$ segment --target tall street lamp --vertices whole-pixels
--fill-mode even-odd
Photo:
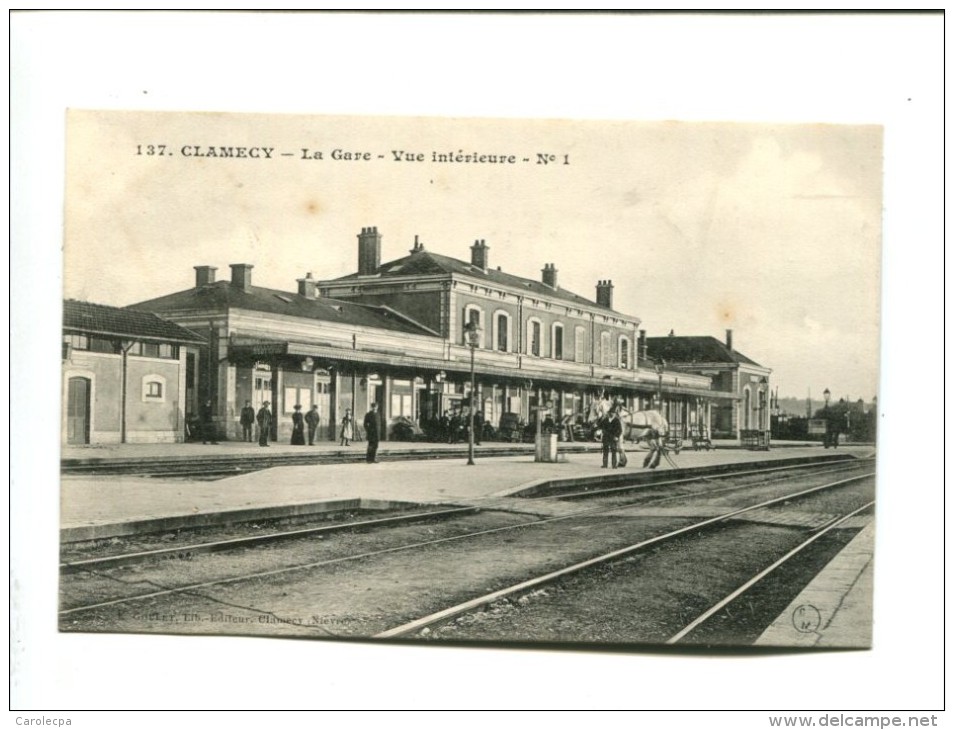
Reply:
[[[658,377],[657,394],[657,408],[661,414],[662,411],[662,393],[663,375],[666,364],[664,360],[657,360],[654,364],[654,369]]]
[[[467,465],[474,465],[474,418],[476,401],[475,382],[475,351],[479,344],[481,330],[476,322],[470,321],[463,327],[466,335],[467,344],[470,349],[470,399],[468,439],[468,458]]]
[[[825,446],[826,450],[831,444],[831,428],[829,412],[829,406],[831,395],[830,389],[826,388],[823,392],[823,396],[825,404],[825,419],[826,423]]]

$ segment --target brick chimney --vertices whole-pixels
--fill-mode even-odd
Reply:
[[[376,273],[380,265],[381,257],[381,242],[382,236],[378,232],[377,227],[365,227],[358,236],[359,247],[358,256],[358,275],[371,275]]]
[[[229,264],[232,272],[231,279],[231,285],[247,292],[251,287],[251,271],[254,265],[246,264]]]
[[[211,266],[195,266],[196,275],[195,284],[196,288],[215,283],[215,273],[218,268]]]
[[[613,285],[611,280],[601,280],[597,282],[596,293],[596,304],[612,309]]]
[[[638,352],[638,357],[640,360],[644,360],[648,359],[648,352],[647,333],[645,329],[639,329]]]
[[[414,239],[414,244],[413,248],[408,252],[412,254],[424,251],[424,244],[419,241],[419,237],[416,233]]]
[[[316,280],[312,278],[312,273],[308,272],[304,278],[297,280],[298,284],[298,295],[311,299],[315,299],[317,295]]]
[[[475,241],[471,248],[471,264],[485,272],[489,267],[489,258],[488,254],[489,248],[486,244],[484,239],[480,239]]]
[[[544,284],[554,289],[557,289],[557,271],[555,268],[555,264],[551,263],[549,264],[545,264],[542,273],[542,280]]]
[[[725,344],[729,351],[733,351],[733,329],[726,329],[726,337]]]

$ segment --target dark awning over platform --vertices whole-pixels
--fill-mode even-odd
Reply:
[[[439,373],[470,376],[470,361],[415,357],[370,349],[347,349],[328,344],[287,341],[236,342],[229,345],[229,358],[235,360],[259,360],[277,357],[303,358],[308,357],[330,364],[346,365],[346,369],[364,370],[384,368],[402,371],[408,377],[429,377]],[[525,387],[530,380],[533,387],[594,389],[654,395],[658,388],[656,384],[619,378],[548,372],[539,368],[503,369],[477,361],[474,365],[474,373],[483,380],[516,387]],[[680,386],[664,385],[661,390],[664,395],[675,395],[724,400],[739,400],[738,396],[730,393]]]

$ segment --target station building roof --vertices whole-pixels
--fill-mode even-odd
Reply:
[[[310,297],[295,293],[254,286],[239,287],[228,281],[224,280],[130,305],[132,309],[159,313],[170,312],[220,310],[235,308],[337,323],[346,325],[376,328],[405,334],[439,336],[435,332],[410,318],[388,307],[322,297]]]
[[[322,285],[364,282],[375,278],[380,279],[415,276],[463,275],[500,286],[534,295],[542,298],[549,297],[582,307],[601,309],[611,312],[615,310],[560,287],[552,287],[546,283],[506,273],[499,268],[482,268],[467,262],[421,248],[401,258],[381,264],[374,273],[366,275],[354,273],[338,278],[322,282]]]
[[[763,367],[740,352],[730,347],[724,342],[712,336],[684,336],[671,335],[662,337],[646,337],[647,356],[654,360],[663,360],[671,364],[717,363],[734,364],[744,364]]]
[[[206,342],[203,338],[190,330],[163,319],[149,312],[73,300],[64,300],[63,329],[95,335],[118,337],[130,339],[160,341],[182,343],[195,343]]]

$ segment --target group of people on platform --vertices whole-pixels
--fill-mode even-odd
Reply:
[[[268,447],[274,417],[267,400],[257,412],[247,400],[240,414],[240,421],[243,431],[243,442],[253,442],[253,429],[257,424],[259,446]],[[321,420],[317,405],[312,405],[311,409],[303,414],[301,405],[295,404],[292,417],[291,445],[305,445],[305,429],[307,425],[307,445],[314,445],[318,428]],[[377,448],[380,440],[380,426],[377,411],[377,403],[373,403],[363,422],[365,435],[368,445],[367,459],[369,463],[376,463]],[[345,411],[341,422],[340,439],[340,446],[350,446],[355,437],[354,419],[350,408]],[[211,401],[208,401],[201,411],[201,418],[203,426],[203,443],[207,443],[209,438],[214,439]]]
[[[467,409],[453,409],[444,411],[437,423],[437,437],[439,441],[454,444],[469,440],[470,414]],[[484,429],[484,414],[480,411],[475,411],[473,420],[474,436],[475,445],[481,445],[481,439]]]
[[[598,423],[602,433],[602,468],[627,466],[626,454],[622,447],[623,428],[618,408],[614,407],[608,410]],[[267,400],[256,413],[248,400],[240,413],[240,421],[243,431],[243,441],[253,443],[253,427],[258,426],[258,444],[267,448],[274,418]],[[307,445],[314,445],[320,418],[317,405],[313,405],[310,410],[303,414],[301,405],[295,404],[292,416],[291,445],[305,445],[305,429],[307,425]],[[465,409],[454,409],[443,414],[439,420],[439,435],[442,441],[453,444],[468,440],[469,414]],[[363,419],[363,425],[367,446],[366,459],[368,463],[376,463],[381,429],[377,403],[372,403],[370,409]],[[200,426],[204,443],[217,443],[212,417],[213,411],[210,399],[200,409]],[[340,426],[340,446],[350,446],[355,437],[354,419],[350,408],[345,410]],[[474,428],[475,444],[480,445],[484,422],[483,412],[477,411],[474,415]],[[554,433],[557,427],[552,418],[548,415],[541,426],[544,433]]]

